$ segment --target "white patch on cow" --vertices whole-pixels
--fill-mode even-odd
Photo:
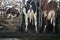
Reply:
[[[26,15],[26,9],[24,7],[23,10],[24,15]]]
[[[34,14],[33,10],[28,10],[28,14],[27,12],[28,16],[27,14],[28,18],[30,18],[30,23],[33,18]]]
[[[47,17],[49,21],[51,18],[51,25],[53,20],[54,20],[55,16],[55,11],[54,10],[50,10],[49,14],[48,12],[48,17]]]
[[[8,14],[7,18],[10,18],[11,14]]]
[[[16,13],[15,15],[11,15],[11,20],[13,20],[17,15]]]
[[[7,5],[6,7],[6,11],[10,8],[14,7],[11,5]]]
[[[7,17],[8,20],[11,16],[11,20],[12,20],[18,15],[14,14],[16,15],[12,15],[10,12]]]
[[[46,3],[48,3],[52,0],[48,0],[48,2]]]
[[[54,20],[53,23],[53,32],[55,32],[55,25],[56,25]]]
[[[56,0],[56,1],[60,1],[60,0]]]
[[[20,11],[20,9],[16,7],[15,9],[19,11]]]
[[[46,29],[47,25],[45,25],[43,32],[46,32]]]
[[[55,11],[54,10],[50,10],[48,14],[48,17],[46,18],[50,19],[55,16]]]
[[[19,10],[20,9],[16,7],[15,9]]]
[[[26,5],[28,0],[25,0],[25,5]]]
[[[32,5],[30,5],[30,8],[32,8]]]
[[[51,25],[53,20],[51,17]]]
[[[44,17],[48,16],[47,15],[46,13],[47,11],[48,10],[44,11]]]
[[[12,6],[8,5],[7,6],[8,8],[12,8]]]

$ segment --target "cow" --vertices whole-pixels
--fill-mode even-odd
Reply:
[[[49,20],[52,25],[53,23],[53,32],[55,32],[56,21],[57,15],[57,3],[55,1],[51,0],[46,0],[43,4],[43,6],[41,7],[44,12],[44,28],[43,32],[46,32],[46,28],[48,23]]]
[[[28,18],[30,21],[29,20],[30,23],[34,21],[33,20],[34,18],[35,28],[35,32],[37,33],[38,32],[37,25],[37,17],[36,8],[37,10],[35,2],[32,0],[28,0],[26,4],[25,2],[25,7],[23,8],[23,12],[25,16],[25,22],[26,28],[25,26],[25,31],[28,31]]]
[[[17,17],[18,17],[20,13],[17,7],[15,6],[13,7],[12,7],[6,10],[7,18],[8,20],[11,16],[11,20],[12,20]]]

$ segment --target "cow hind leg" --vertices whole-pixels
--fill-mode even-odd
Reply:
[[[44,27],[43,33],[46,32],[47,22],[47,20],[45,20]]]
[[[44,28],[43,32],[46,32],[46,29],[47,25],[45,25]]]
[[[53,27],[53,32],[55,32],[55,24],[56,26],[55,19],[55,11],[53,9],[52,13],[52,17]]]
[[[28,18],[26,14],[25,17],[25,22],[26,28],[25,26],[25,31],[29,30],[28,29],[27,26],[28,28]]]
[[[53,21],[53,20],[51,17],[51,25]]]
[[[30,18],[30,24],[32,20],[32,19],[31,15]]]
[[[38,32],[37,25],[37,21],[36,14],[34,14],[35,25],[35,29],[36,33]]]
[[[55,32],[55,27],[56,23],[55,25],[55,19],[53,22],[53,32]]]

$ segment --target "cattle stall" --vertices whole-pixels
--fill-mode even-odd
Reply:
[[[45,0],[26,0],[14,1],[14,0],[11,2],[7,2],[7,0],[5,4],[5,2],[2,2],[2,4],[0,4],[0,31],[3,32],[19,32],[23,33],[23,36],[27,34],[27,35],[31,34],[35,35],[33,34],[37,33],[44,33],[43,31],[44,29],[44,21],[45,23],[44,18],[44,12],[41,7],[42,7],[42,3],[43,4]],[[60,13],[59,15],[60,11],[60,8],[59,1],[57,5],[58,5],[58,11],[57,16],[58,14],[56,21],[56,32],[60,32]],[[53,26],[50,24],[49,23],[46,29],[47,31],[45,33],[53,33],[52,30],[53,30]],[[16,8],[16,9],[13,8],[17,7]],[[45,7],[44,5],[43,7]],[[11,7],[11,11],[10,9]],[[21,2],[20,3],[20,1],[21,1]],[[11,5],[11,3],[12,3],[12,4]],[[4,4],[4,5],[3,6],[3,4]],[[18,11],[17,12],[17,10],[18,10]],[[16,15],[16,13],[17,13],[17,14]],[[30,34],[28,34],[28,33],[29,33]]]
[[[0,31],[5,32],[5,31],[8,32],[17,32],[17,30],[21,30],[22,19],[21,10],[20,10],[22,6],[21,7],[21,2],[16,2],[17,5],[18,3],[18,7],[19,11],[17,12],[19,12],[19,16],[14,18],[14,19],[11,20],[11,18],[7,18],[8,14],[6,14],[7,11],[9,7],[6,6],[14,5],[12,4],[8,4],[1,6],[0,4]],[[11,11],[11,10],[10,9],[10,11]],[[13,15],[12,14],[12,16],[13,16]]]

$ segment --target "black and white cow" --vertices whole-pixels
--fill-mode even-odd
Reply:
[[[37,14],[36,10],[37,8],[35,2],[32,0],[28,0],[24,8],[23,7],[23,12],[25,16],[25,22],[26,28],[25,26],[25,31],[28,31],[28,19],[30,20],[30,24],[33,20],[34,18],[35,27],[35,31],[38,32],[37,25]]]
[[[18,8],[14,7],[11,8],[9,8],[6,12],[6,14],[8,14],[7,18],[9,19],[10,17],[12,21],[15,17],[18,17],[20,13],[19,12]]]
[[[17,0],[18,1],[14,0],[13,0],[11,4],[11,2],[7,3],[6,9],[7,8],[6,10],[7,18],[11,18],[13,21],[14,18],[19,16],[20,12],[20,10],[22,7],[23,6],[21,1]]]

